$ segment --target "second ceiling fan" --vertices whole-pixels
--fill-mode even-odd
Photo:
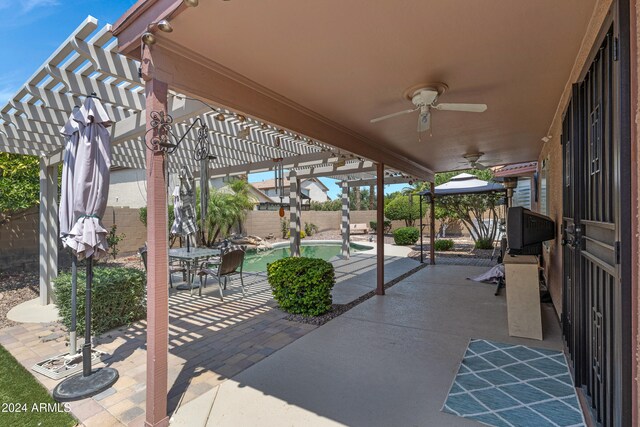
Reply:
[[[409,97],[415,108],[410,109],[390,114],[373,119],[369,122],[374,123],[394,117],[419,111],[417,132],[423,132],[431,129],[431,110],[467,112],[484,112],[487,108],[487,104],[453,103],[436,103],[439,97],[444,91],[447,86],[441,85],[441,89],[430,87],[422,87],[412,92]]]

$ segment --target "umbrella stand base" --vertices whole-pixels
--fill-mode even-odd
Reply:
[[[85,377],[82,373],[70,377],[58,384],[53,391],[53,396],[56,401],[63,402],[76,401],[90,397],[100,393],[108,389],[117,381],[119,376],[118,371],[112,368],[102,368],[92,371],[91,375]]]

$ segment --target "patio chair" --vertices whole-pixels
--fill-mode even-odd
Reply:
[[[184,277],[187,270],[181,262],[179,265],[172,264],[170,261],[169,266],[169,283],[171,288],[173,288],[172,278],[172,274],[178,272],[182,272]],[[146,243],[144,246],[139,248],[138,251],[144,266],[146,272],[147,270],[147,248]]]
[[[245,252],[241,247],[233,246],[228,249],[222,251],[219,263],[215,266],[210,266],[205,262],[198,273],[200,280],[199,295],[201,296],[203,287],[207,285],[207,279],[209,275],[217,277],[219,288],[221,301],[224,301],[223,296],[223,289],[226,289],[227,283],[231,276],[236,275],[240,275],[240,282],[243,298],[245,293],[242,268],[245,254]]]

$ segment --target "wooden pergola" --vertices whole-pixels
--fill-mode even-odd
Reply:
[[[57,224],[57,165],[61,162],[65,141],[60,130],[74,107],[80,105],[86,96],[95,93],[115,122],[111,128],[112,144],[112,164],[114,168],[147,168],[145,136],[148,132],[146,108],[149,104],[140,62],[119,54],[117,42],[111,31],[111,25],[98,26],[96,18],[87,17],[28,80],[0,111],[0,152],[39,156],[40,160],[40,298],[43,305],[50,302],[50,284],[57,274],[58,229]],[[403,182],[417,178],[393,169],[384,168],[384,181],[376,180],[380,173],[378,165],[360,156],[267,122],[175,92],[168,89],[166,111],[173,119],[173,132],[176,138],[184,138],[178,149],[166,157],[166,170],[175,173],[183,166],[188,166],[198,174],[201,166],[193,154],[198,142],[195,130],[187,133],[189,127],[197,118],[208,128],[208,153],[216,158],[209,161],[209,177],[242,175],[273,170],[278,158],[290,175],[291,229],[300,230],[298,180],[310,177],[332,177],[344,181],[344,193],[351,186]],[[348,203],[342,210],[347,223],[343,233],[348,257]],[[291,232],[292,253],[298,253],[299,233]]]

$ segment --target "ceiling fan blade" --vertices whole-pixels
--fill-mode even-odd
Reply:
[[[480,170],[484,170],[488,168],[489,167],[481,163],[477,162],[474,163],[474,168]]]
[[[487,104],[476,104],[454,103],[441,103],[433,106],[433,108],[442,111],[449,111],[472,112],[483,112],[487,110]]]
[[[431,118],[430,111],[428,110],[424,112],[421,112],[418,118],[418,124],[417,131],[419,132],[423,132],[429,130],[431,125]]]
[[[418,107],[416,108],[402,111],[395,113],[390,114],[376,118],[370,120],[370,123],[374,123],[394,117],[402,115],[411,113],[416,111],[420,108]]]

